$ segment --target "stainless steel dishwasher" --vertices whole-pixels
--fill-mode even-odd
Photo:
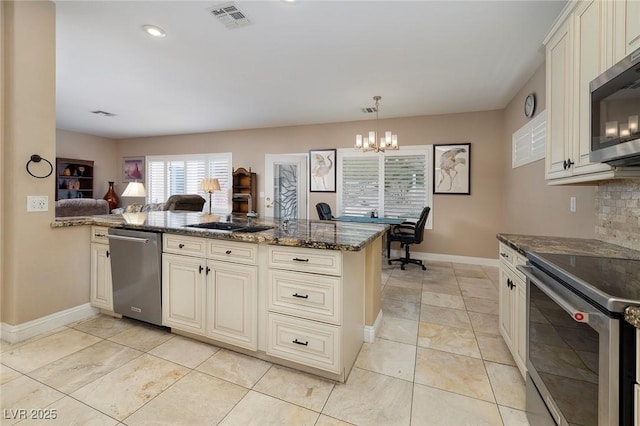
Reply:
[[[157,325],[162,325],[161,298],[161,267],[162,233],[115,228],[110,228],[108,236],[110,246],[114,312],[129,317]]]

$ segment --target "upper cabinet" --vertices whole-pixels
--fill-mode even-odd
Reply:
[[[56,185],[55,200],[71,198],[94,198],[93,188],[94,166],[94,161],[60,158],[56,158]]]
[[[547,142],[546,177],[548,184],[564,184],[588,182],[623,177],[640,176],[640,172],[615,168],[602,163],[591,163],[589,159],[591,142],[590,129],[590,82],[633,50],[633,46],[640,43],[640,37],[636,37],[640,20],[640,0],[582,0],[569,4],[545,40],[546,55]]]
[[[614,24],[611,39],[614,56],[616,62],[640,47],[640,0],[620,0],[616,1],[611,1],[612,5],[611,12]]]

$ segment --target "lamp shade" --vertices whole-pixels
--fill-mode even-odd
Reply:
[[[212,192],[219,191],[221,188],[219,182],[217,178],[206,178],[202,180],[201,187],[204,192]]]
[[[122,195],[124,197],[146,197],[146,191],[143,184],[140,182],[130,182],[127,186],[125,190]]]

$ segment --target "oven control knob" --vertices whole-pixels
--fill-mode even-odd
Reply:
[[[588,314],[581,312],[575,312],[573,315],[574,320],[578,322],[582,322],[584,323],[588,322]]]

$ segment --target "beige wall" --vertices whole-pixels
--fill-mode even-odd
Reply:
[[[433,229],[426,231],[424,243],[416,250],[434,253],[489,258],[493,258],[497,249],[495,234],[502,230],[503,180],[501,175],[504,154],[501,145],[503,124],[501,111],[489,111],[472,113],[414,117],[380,120],[380,129],[391,130],[398,134],[401,146],[432,144],[471,142],[471,195],[438,195],[434,196]],[[233,166],[250,168],[258,174],[258,191],[264,191],[264,154],[306,153],[311,149],[352,147],[357,133],[362,133],[372,128],[373,121],[359,121],[342,123],[184,135],[129,139],[118,141],[118,156],[157,155],[221,152],[233,151]],[[311,193],[309,201],[309,218],[316,218],[315,204],[321,201],[328,202],[335,212],[336,204],[335,194]],[[262,199],[257,210],[262,213]]]
[[[14,2],[2,1],[3,58],[2,65],[4,77],[3,86],[2,166],[3,184],[2,261],[2,323],[18,324],[88,302],[89,294],[89,254],[87,250],[89,234],[87,227],[59,230],[49,228],[54,216],[53,207],[55,178],[51,176],[45,179],[36,179],[27,174],[24,166],[32,154],[38,154],[54,162],[56,154],[55,137],[55,5],[51,2]],[[48,195],[51,207],[48,212],[26,213],[26,195]]]
[[[505,160],[502,171],[505,188],[504,206],[505,216],[504,225],[500,228],[501,232],[569,237],[595,238],[595,186],[588,185],[554,186],[547,185],[544,178],[545,170],[544,159],[515,169],[511,168],[511,135],[529,121],[523,114],[524,98],[531,92],[535,93],[537,99],[536,116],[545,109],[545,65],[543,64],[504,109],[504,144],[503,149]],[[573,213],[569,211],[570,196],[577,198],[577,211]]]
[[[105,195],[108,189],[108,182],[111,181],[117,182],[120,177],[120,164],[121,160],[117,155],[117,144],[115,140],[102,137],[56,129],[56,156],[59,157],[94,161],[94,198],[101,198]],[[120,195],[125,187],[116,186],[116,190]]]

